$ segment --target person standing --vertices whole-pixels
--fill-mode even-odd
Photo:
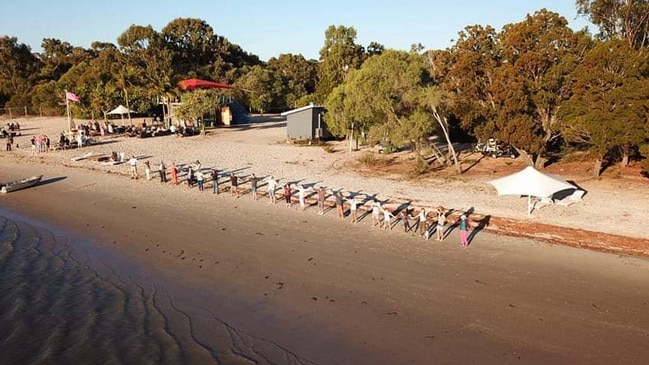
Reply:
[[[274,179],[274,176],[271,176],[267,183],[268,189],[268,195],[270,199],[270,204],[276,204],[276,199],[275,192],[278,184],[277,180]]]
[[[258,179],[254,173],[252,173],[250,178],[251,190],[252,197],[256,202],[258,199],[257,191]]]
[[[427,213],[425,209],[426,208],[422,208],[419,213],[418,216],[418,220],[417,224],[419,231],[419,232],[423,237],[425,233],[426,233],[428,228],[427,217]]]
[[[170,166],[171,170],[172,181],[173,185],[178,185],[178,170],[175,164],[175,162],[172,162],[171,167]]]
[[[459,227],[459,231],[461,244],[465,247],[469,245],[468,238],[468,234],[469,226],[466,215],[462,214],[460,217]]]
[[[151,169],[149,160],[146,160],[144,164],[145,164],[145,173],[147,181],[150,181],[151,179]]]
[[[160,182],[163,183],[167,182],[166,171],[166,167],[163,161],[161,159],[159,166],[159,168]]]
[[[404,233],[406,233],[411,230],[411,227],[409,219],[410,219],[410,215],[408,213],[408,209],[402,209],[399,215],[402,222],[403,222],[404,228]]]
[[[186,178],[188,185],[190,188],[193,187],[195,177],[193,167],[189,165],[187,173],[187,178]]]
[[[135,156],[133,155],[132,155],[128,162],[130,166],[131,174],[131,179],[138,179],[139,177],[137,169],[137,160]]]
[[[219,193],[218,180],[218,171],[215,167],[213,170],[211,175],[212,181],[213,194],[217,194]]]
[[[391,219],[394,215],[387,209],[381,207],[381,211],[383,212],[384,218],[382,223],[381,224],[383,227],[383,229],[387,229],[389,226],[390,230],[392,230],[391,221]]]
[[[380,220],[381,204],[376,200],[375,199],[371,207],[372,211],[372,226],[379,226],[380,224]]]
[[[300,184],[299,186],[298,184],[298,195],[300,208],[303,212],[305,210],[306,206],[305,200],[305,196],[306,190],[310,189],[311,188],[307,188],[304,184]]]
[[[438,207],[437,216],[437,225],[436,229],[437,233],[437,240],[439,241],[443,241],[444,237],[444,229],[446,221],[445,211],[443,207],[439,206],[441,207]]]
[[[317,191],[318,207],[319,210],[318,215],[324,215],[325,211],[325,203],[326,193],[325,188],[321,186],[322,187],[319,187]]]
[[[352,223],[357,223],[358,221],[357,214],[357,210],[359,201],[355,198],[357,197],[353,197],[350,199],[345,199],[349,202],[350,208],[350,215]]]
[[[11,131],[7,136],[6,147],[6,151],[12,151],[13,139],[13,134]]]
[[[202,172],[203,171],[197,170],[196,175],[196,179],[199,191],[202,192],[204,191],[204,176]]]
[[[344,220],[344,215],[343,198],[342,193],[339,191],[335,191],[337,192],[333,192],[333,194],[335,198],[337,213],[338,217],[339,217]]]
[[[291,197],[292,193],[291,189],[290,184],[285,184],[283,193],[286,203],[286,207],[291,207]]]
[[[230,174],[231,190],[231,196],[236,196],[237,198],[239,197],[238,184],[238,177],[233,173]]]

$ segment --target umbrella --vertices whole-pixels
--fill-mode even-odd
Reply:
[[[210,81],[193,78],[189,79],[183,80],[178,83],[179,87],[184,90],[191,91],[197,89],[208,89],[213,88],[230,89],[235,88],[234,86],[216,82]]]
[[[533,166],[529,166],[517,173],[493,180],[489,182],[495,187],[499,195],[524,195],[528,196],[528,214],[531,214],[531,196],[542,198],[548,197],[559,191],[570,189],[575,189],[576,187],[557,175],[543,173],[537,170]]]

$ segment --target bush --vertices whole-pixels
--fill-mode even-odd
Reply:
[[[419,156],[417,156],[416,160],[415,165],[412,171],[412,175],[421,175],[427,172],[429,167],[428,163],[423,157]]]
[[[365,152],[362,156],[358,158],[358,162],[359,162],[364,165],[372,167],[377,165],[379,161],[378,160],[374,154],[374,153],[367,151],[369,152]]]
[[[328,153],[334,153],[335,151],[334,146],[329,144],[324,144],[323,146],[323,150]]]

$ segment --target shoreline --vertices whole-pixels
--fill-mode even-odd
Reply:
[[[248,194],[239,199],[140,180],[134,181],[116,174],[21,161],[20,165],[1,164],[0,177],[16,177],[42,170],[46,177],[41,185],[0,197],[3,206],[81,234],[95,236],[100,244],[180,284],[171,295],[183,296],[182,286],[204,294],[183,299],[222,315],[228,326],[278,345],[313,363],[369,364],[386,363],[470,363],[501,364],[525,359],[527,363],[611,363],[611,353],[624,352],[625,362],[641,364],[648,354],[644,343],[649,322],[640,315],[646,308],[637,292],[649,287],[645,276],[649,261],[557,246],[541,245],[534,241],[480,232],[473,248],[461,248],[454,230],[443,244],[404,234],[401,230],[387,231],[372,229],[366,219],[356,226],[336,218],[333,211],[319,217],[313,207],[304,212],[252,200]],[[605,320],[598,311],[582,312],[588,300],[609,312]],[[542,276],[564,276],[561,282],[549,288]],[[592,331],[608,333],[599,340],[581,340]],[[556,304],[565,302],[558,317]]]

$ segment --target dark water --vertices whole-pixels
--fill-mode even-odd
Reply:
[[[0,210],[0,364],[276,364],[309,364],[275,343],[246,334],[231,327],[210,310],[187,304],[169,294],[164,285],[150,277],[143,279],[136,266],[86,240],[72,237],[54,227]]]

